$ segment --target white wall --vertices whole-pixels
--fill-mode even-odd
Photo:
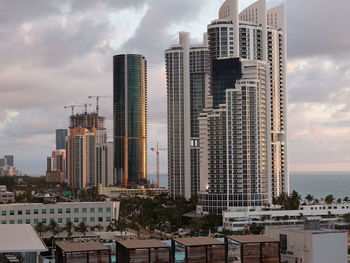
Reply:
[[[347,263],[347,233],[340,233],[318,234],[313,234],[312,240],[313,242],[313,263]]]

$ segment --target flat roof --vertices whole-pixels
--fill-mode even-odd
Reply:
[[[167,244],[158,240],[126,240],[122,241],[118,241],[119,244],[128,249],[138,249],[157,248],[165,248],[169,247]]]
[[[224,243],[216,239],[208,237],[194,237],[192,238],[178,238],[174,239],[174,241],[184,246],[188,246],[189,247],[194,246],[198,246],[215,245],[220,245],[224,244]]]
[[[232,236],[228,236],[227,238],[240,243],[263,243],[280,242],[262,235],[230,235]]]
[[[77,243],[71,242],[57,242],[56,245],[61,248],[62,251],[67,253],[74,252],[97,251],[108,250],[110,248],[98,242],[81,242]]]
[[[31,224],[15,224],[11,225],[5,224],[0,226],[0,253],[9,252],[43,252],[48,250],[46,246],[42,241],[34,229]]]

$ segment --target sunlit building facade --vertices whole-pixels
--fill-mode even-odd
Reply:
[[[114,56],[113,61],[113,86],[114,128],[114,162],[117,184],[122,186],[143,184],[147,182],[147,61],[142,55],[134,54],[124,54]]]

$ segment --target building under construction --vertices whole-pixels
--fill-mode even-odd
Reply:
[[[97,113],[93,112],[94,113],[83,112],[85,113],[81,113],[75,114],[70,116],[70,126],[71,130],[73,128],[80,127],[89,129],[90,128],[95,128],[98,130],[105,130],[105,117],[100,117]]]
[[[96,113],[88,113],[85,109],[85,113],[72,114],[69,119],[70,123],[69,130],[69,134],[67,137],[67,180],[69,185],[74,188],[82,188],[91,185],[97,185],[96,169],[97,171],[96,162],[96,146],[108,143],[107,142],[107,135],[105,125],[105,118],[100,116]]]

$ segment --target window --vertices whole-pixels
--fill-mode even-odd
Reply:
[[[50,214],[54,214],[55,213],[55,209],[50,209]]]
[[[102,213],[103,212],[103,208],[101,207],[99,207],[98,210],[99,213]]]
[[[90,212],[93,213],[95,212],[95,208],[90,208]]]
[[[62,223],[63,221],[63,219],[62,218],[58,218],[58,223]]]
[[[106,217],[106,221],[109,222],[111,221],[111,217],[107,216],[109,217]]]
[[[95,222],[95,218],[94,217],[90,217],[90,222]]]
[[[7,212],[8,211],[2,211],[2,216],[6,216]]]
[[[27,219],[25,220],[26,224],[30,224],[30,219]]]
[[[287,235],[281,234],[280,235],[280,246],[281,254],[282,254],[286,255],[287,249]]]
[[[42,221],[42,223],[46,224],[47,222],[46,218],[43,218]]]
[[[46,209],[42,209],[42,214],[46,214]]]
[[[2,220],[1,223],[2,224],[6,224],[6,220]]]
[[[10,215],[14,215],[14,210],[10,210]]]
[[[24,223],[23,222],[22,219],[18,219],[17,223],[20,224]]]
[[[82,213],[86,213],[87,212],[87,208],[82,208]]]
[[[111,208],[109,207],[107,207],[106,210],[107,213],[111,212]]]
[[[26,213],[27,215],[31,214],[30,210],[28,209],[27,208]]]
[[[38,224],[38,219],[36,219],[38,218],[34,219],[34,223],[35,225]]]
[[[10,224],[14,224],[14,220],[10,220]]]
[[[70,213],[71,212],[70,208],[66,208],[66,213]]]
[[[62,208],[58,208],[58,213],[61,214],[62,214]]]
[[[74,208],[74,213],[79,213],[79,208]]]
[[[22,213],[23,215],[22,210],[18,210],[17,213],[18,215],[22,215]]]
[[[50,223],[54,222],[56,220],[54,218],[50,218]]]
[[[77,217],[75,217],[74,220],[75,223],[78,223],[79,222],[79,218]]]
[[[85,217],[83,217],[82,220],[82,222],[87,222],[87,218]]]
[[[38,214],[38,209],[34,209],[34,214]]]
[[[66,218],[66,223],[67,223],[71,221],[70,218]]]
[[[103,222],[103,217],[98,217],[98,222]]]

